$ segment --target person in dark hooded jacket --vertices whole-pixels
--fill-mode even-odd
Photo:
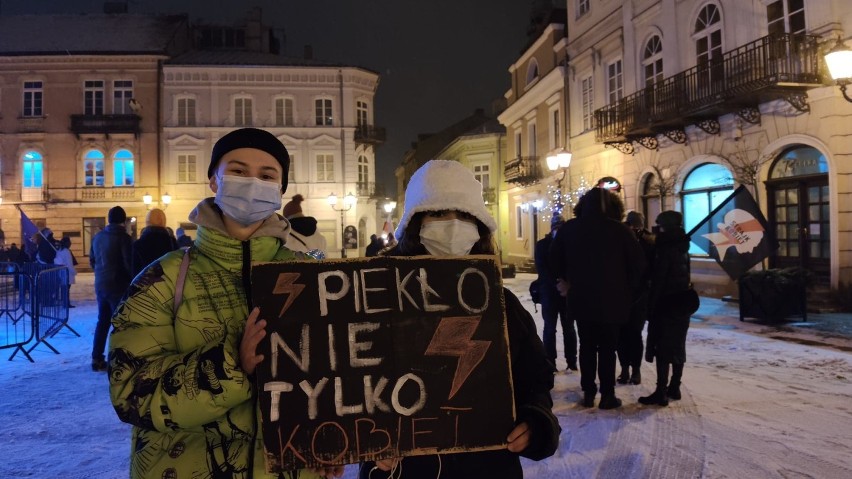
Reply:
[[[143,230],[140,238],[133,242],[132,247],[132,275],[135,276],[151,263],[169,252],[177,248],[177,242],[166,227],[166,217],[164,212],[158,208],[154,208],[148,212],[146,219],[146,226]]]
[[[667,296],[690,289],[689,238],[684,231],[682,214],[675,211],[664,211],[658,215],[656,221],[661,230],[656,237],[649,301],[649,320],[646,350],[646,361],[651,362],[656,357],[657,385],[655,392],[638,400],[641,404],[666,406],[669,399],[677,400],[681,398],[680,386],[686,357],[685,347],[690,315],[677,314],[670,311]],[[672,371],[671,382],[668,382],[669,364]]]
[[[623,205],[619,197],[603,188],[592,188],[582,197],[575,210],[578,217],[568,221],[559,229],[550,251],[550,259],[557,277],[560,293],[568,297],[569,310],[576,320],[579,337],[579,361],[584,407],[593,407],[597,392],[596,375],[600,382],[601,399],[599,409],[613,409],[621,406],[621,401],[615,395],[616,350],[620,327],[628,321],[635,293],[638,289],[646,266],[646,261],[639,245],[630,229],[622,223]]]

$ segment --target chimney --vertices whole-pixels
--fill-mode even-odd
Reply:
[[[303,56],[304,59],[308,60],[312,60],[313,58],[313,53],[312,46],[310,45],[304,45]]]

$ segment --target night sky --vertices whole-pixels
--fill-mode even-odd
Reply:
[[[395,191],[394,170],[419,133],[436,132],[482,107],[489,114],[493,99],[501,98],[510,87],[508,69],[525,45],[525,36],[532,0],[170,0],[130,0],[129,13],[188,13],[193,21],[221,24],[240,22],[253,4],[263,8],[263,21],[268,26],[283,29],[286,36],[285,51],[288,56],[301,56],[305,45],[312,45],[314,59],[364,67],[381,74],[376,99],[375,124],[387,128],[387,142],[377,149],[377,182],[385,185],[391,194]],[[105,2],[98,0],[0,0],[0,15],[37,13],[101,13]]]

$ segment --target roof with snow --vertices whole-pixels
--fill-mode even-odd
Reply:
[[[0,16],[0,56],[91,54],[98,55],[119,54],[165,54],[182,27],[186,26],[188,20],[185,15],[92,14],[71,15],[34,15]]]

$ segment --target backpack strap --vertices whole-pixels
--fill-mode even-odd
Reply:
[[[176,314],[178,308],[182,302],[183,296],[183,290],[186,278],[186,276],[190,263],[190,254],[191,246],[184,248],[184,252],[175,286],[174,307],[174,314]]]

